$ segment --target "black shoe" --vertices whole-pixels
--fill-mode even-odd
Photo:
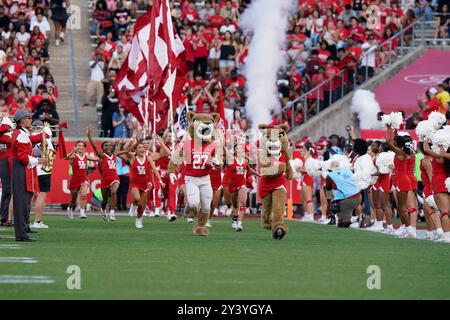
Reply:
[[[37,231],[30,229],[26,230],[26,233],[39,233]]]
[[[336,219],[334,215],[330,217],[330,223],[329,221],[328,225],[335,225],[336,223]]]
[[[34,242],[38,241],[34,238],[28,237],[24,237],[26,238],[16,238],[16,241],[25,242]]]
[[[1,223],[1,226],[6,227],[12,227],[13,226],[12,223],[8,221],[5,221]]]
[[[280,240],[284,237],[285,233],[283,229],[282,228],[278,228],[275,232],[274,237],[274,239],[279,240]]]

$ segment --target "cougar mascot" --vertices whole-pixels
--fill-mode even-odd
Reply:
[[[284,215],[284,210],[286,202],[288,185],[288,181],[292,179],[292,172],[289,161],[291,157],[287,135],[288,125],[260,125],[259,129],[262,134],[259,145],[259,162],[261,173],[261,177],[259,185],[259,192],[262,202],[262,207],[261,220],[263,228],[271,230],[274,239],[281,239],[287,234],[288,230],[287,226],[283,223]]]
[[[169,176],[173,183],[176,179],[175,169],[182,164],[181,172],[185,180],[186,194],[188,205],[186,213],[190,217],[197,216],[197,222],[193,230],[194,234],[200,236],[208,236],[208,230],[205,226],[208,219],[213,191],[211,185],[209,173],[213,167],[219,169],[223,167],[223,150],[221,138],[214,141],[215,133],[215,125],[221,117],[218,113],[206,114],[189,112],[187,116],[189,123],[188,131],[189,135],[188,139],[184,139],[177,148],[171,158],[168,168]]]

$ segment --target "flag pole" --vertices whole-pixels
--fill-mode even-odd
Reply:
[[[173,94],[172,96],[173,89],[172,91],[168,98],[169,98],[169,115],[168,120],[171,131],[171,150],[174,151],[175,138],[174,131],[173,111]],[[170,63],[169,64],[169,75],[173,74],[172,73],[172,67]],[[170,80],[170,75],[169,78]]]

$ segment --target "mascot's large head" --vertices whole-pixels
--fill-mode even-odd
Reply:
[[[191,138],[202,143],[206,143],[212,141],[214,137],[215,125],[220,119],[220,115],[217,113],[213,113],[209,114],[188,112],[187,114],[187,118],[189,122],[189,128],[188,128]]]
[[[280,125],[259,125],[259,129],[261,133],[260,146],[261,148],[266,150],[268,156],[280,156],[282,151],[288,150],[289,145],[289,141],[287,136],[287,132],[290,127],[286,124],[282,124]]]

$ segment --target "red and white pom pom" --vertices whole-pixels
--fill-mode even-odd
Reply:
[[[321,168],[320,161],[316,159],[312,158],[308,158],[305,162],[305,169],[310,176],[320,176],[322,172],[321,173]]]
[[[302,173],[298,172],[297,170],[302,168],[303,166],[304,165],[302,160],[298,158],[296,158],[289,161],[293,172],[293,178],[296,179],[301,179],[302,177]]]

